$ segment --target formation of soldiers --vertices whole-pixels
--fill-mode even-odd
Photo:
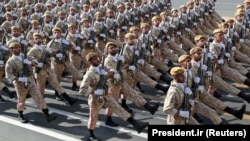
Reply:
[[[223,123],[217,111],[223,111],[242,119],[247,105],[243,105],[238,111],[217,98],[219,89],[233,95],[238,96],[249,103],[250,95],[246,94],[222,78],[226,78],[232,81],[250,86],[250,73],[241,63],[250,64],[250,36],[249,32],[250,16],[250,0],[245,0],[243,4],[237,5],[237,10],[233,18],[223,19],[215,10],[215,0],[188,0],[186,4],[182,5],[177,9],[173,8],[170,0],[135,0],[131,1],[119,0],[34,0],[0,0],[0,37],[1,41],[0,54],[0,89],[6,93],[12,98],[16,95],[18,99],[17,105],[18,117],[22,123],[27,123],[28,119],[23,114],[25,101],[28,95],[31,95],[38,107],[44,114],[48,122],[55,120],[55,116],[50,115],[44,97],[45,88],[48,82],[55,90],[55,98],[66,103],[71,106],[76,103],[78,99],[71,98],[65,89],[60,84],[65,72],[72,74],[72,90],[77,91],[88,98],[89,109],[89,120],[88,124],[89,140],[99,140],[94,134],[95,127],[101,108],[106,107],[106,125],[113,126],[119,126],[112,119],[112,113],[116,114],[129,123],[140,133],[149,123],[136,120],[130,113],[134,112],[126,105],[127,98],[139,107],[145,108],[153,115],[159,107],[159,103],[148,103],[142,95],[143,91],[140,86],[141,82],[148,86],[162,91],[166,96],[164,103],[163,112],[167,114],[167,124],[199,124],[197,114],[201,114],[209,118],[213,124],[219,125]],[[4,76],[13,84],[16,92],[11,92],[1,80]],[[80,87],[76,85],[78,80],[82,81]],[[0,100],[4,102],[4,98],[0,96]],[[178,63],[178,67],[173,65]]]

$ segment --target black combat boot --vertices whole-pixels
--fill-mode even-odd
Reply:
[[[96,137],[95,136],[93,132],[94,131],[89,129],[89,135],[87,139],[87,141],[101,141]]]
[[[137,82],[137,85],[136,85],[139,90],[139,91],[143,93],[144,91],[141,87],[140,82]]]
[[[168,75],[161,75],[160,78],[160,80],[166,82],[168,84],[170,84],[173,79]]]
[[[240,97],[249,103],[250,103],[250,95],[248,94],[246,94],[242,92],[241,92],[237,95]]]
[[[169,87],[168,86],[166,87],[158,83],[155,87],[157,89],[161,90],[165,93],[168,91]]]
[[[79,100],[71,98],[70,98],[68,94],[64,93],[63,92],[62,96],[68,103],[70,106],[71,106]]]
[[[129,117],[127,121],[131,124],[132,124],[135,129],[136,129],[138,133],[141,133],[142,130],[146,128],[149,124],[148,122],[142,122],[138,120],[136,120],[132,117]]]
[[[111,116],[107,116],[106,119],[105,124],[109,126],[116,127],[118,126],[118,124],[112,120]]]
[[[121,101],[121,105],[127,112],[132,113],[134,111],[128,107],[126,103],[126,99],[122,99]]]
[[[19,121],[22,123],[28,123],[28,119],[26,119],[23,115],[23,111],[18,111],[19,115],[18,116]]]
[[[223,96],[221,94],[216,91],[215,91],[213,95],[213,96],[217,98],[221,98]]]
[[[246,79],[244,83],[246,85],[250,87],[250,79]]]
[[[47,109],[42,109],[42,111],[44,114],[46,118],[47,122],[50,122],[56,119],[57,117],[58,116],[54,116],[49,114],[49,110]]]
[[[79,91],[79,86],[77,86],[76,82],[73,82],[72,86],[72,90],[75,91]]]
[[[145,107],[153,116],[154,114],[158,109],[159,105],[159,102],[158,102],[154,105],[147,103],[144,105],[144,109]]]
[[[236,110],[229,107],[227,107],[223,110],[226,112],[232,115],[233,115],[239,119],[242,119],[243,117],[243,115],[246,109],[246,105],[244,103],[241,108],[242,109]]]
[[[15,91],[11,91],[6,87],[5,86],[2,90],[6,93],[7,93],[8,97],[9,95],[9,98],[13,99],[11,98],[15,98],[13,97],[17,94],[16,93]]]
[[[246,78],[247,76],[249,80],[250,78],[250,73],[249,71],[246,75]]]
[[[63,101],[63,100],[60,96],[56,90],[55,91],[55,99],[59,101]]]
[[[5,100],[1,95],[0,93],[0,101],[4,102]]]

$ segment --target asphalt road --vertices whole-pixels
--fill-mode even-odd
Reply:
[[[16,99],[10,99],[3,93],[6,102],[0,104],[0,141],[16,141],[20,140],[29,141],[62,141],[60,140],[69,141],[76,141],[85,140],[88,133],[87,127],[88,115],[87,99],[76,92],[71,91],[70,75],[63,80],[62,85],[66,88],[68,93],[73,97],[79,100],[74,106],[70,107],[54,99],[53,94],[54,92],[48,85],[45,96],[50,110],[50,113],[57,116],[56,120],[50,123],[47,123],[41,111],[37,109],[32,99],[29,98],[26,103],[26,109],[24,113],[26,117],[31,121],[27,124],[22,124],[17,120]],[[121,141],[125,140],[136,141],[143,141],[147,140],[147,130],[144,130],[140,135],[135,131],[132,126],[115,115],[114,116],[114,120],[119,123],[120,127],[110,127],[105,125],[105,109],[102,109],[99,118],[98,124],[94,133],[102,140],[111,141]],[[149,102],[161,102],[160,107],[154,116],[150,115],[150,113],[141,108],[136,107],[132,102],[128,102],[130,107],[134,110],[134,118],[140,120],[149,122],[150,124],[161,125],[166,125],[166,116],[162,111],[163,102],[165,94],[159,91],[154,90],[143,85],[145,92],[143,95]],[[244,120],[239,120],[232,116],[221,112],[222,119],[229,124],[250,125],[250,106],[240,98],[234,97],[224,93],[221,99],[222,100],[232,107],[238,108],[243,104],[247,104],[247,111],[244,116]],[[216,10],[224,17],[233,17],[236,5],[244,0],[219,0],[217,3]],[[173,7],[177,8],[187,0],[173,0]],[[250,94],[249,88],[243,85],[237,84],[233,84],[249,94]],[[205,119],[204,124],[210,122]]]

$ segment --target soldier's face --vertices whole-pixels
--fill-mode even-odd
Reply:
[[[202,56],[202,51],[199,51],[193,54],[192,55],[192,59],[197,62],[201,60]]]
[[[10,21],[12,20],[12,16],[8,15],[7,14],[6,18],[9,22]]]
[[[40,36],[36,36],[32,39],[34,39],[34,43],[40,45],[42,42],[42,38]]]
[[[206,39],[202,39],[204,38],[200,39],[197,43],[198,48],[199,47],[203,47],[206,43]]]
[[[11,53],[15,55],[19,55],[21,52],[21,47],[17,46],[13,46],[15,47],[10,47],[9,49]]]
[[[102,20],[102,16],[101,15],[97,15],[96,18],[97,21],[101,21]]]
[[[222,41],[223,35],[223,33],[216,33],[214,36],[214,40],[218,42]]]
[[[35,7],[35,11],[38,12],[40,12],[40,7]]]
[[[45,18],[45,22],[48,23],[51,21],[51,17],[47,16]]]
[[[116,55],[116,54],[118,50],[119,49],[115,46],[110,46],[108,49],[108,53],[112,55],[112,56]]]
[[[48,11],[52,10],[52,7],[50,6],[48,6],[46,7]]]
[[[238,21],[242,21],[243,17],[243,15],[239,15],[237,16],[236,17],[237,22]]]
[[[184,73],[177,75],[173,77],[176,82],[179,83],[184,83],[185,82],[185,78]]]
[[[130,38],[126,38],[125,40],[127,44],[132,45],[135,43],[134,38],[132,37],[128,37]]]
[[[108,15],[106,16],[110,18],[113,17],[114,13],[113,15],[113,12],[109,12],[105,15]]]
[[[57,31],[53,31],[53,35],[55,39],[57,39],[61,38],[61,32]]]
[[[89,27],[89,22],[87,21],[83,21],[82,23],[83,27]]]
[[[11,31],[13,36],[16,37],[18,37],[20,34],[19,30],[15,29]]]
[[[62,19],[66,18],[65,17],[65,15],[63,14],[59,14],[59,18]]]
[[[89,7],[83,7],[83,11],[88,12],[89,11]]]
[[[99,65],[101,61],[98,57],[95,57],[93,58],[89,61],[90,65],[94,66],[95,67],[99,66]]]
[[[149,28],[148,27],[144,27],[143,29],[142,27],[142,32],[146,34],[149,32]]]
[[[184,67],[186,70],[188,65],[189,69],[192,67],[191,60],[191,59],[189,58],[185,60],[180,63],[183,69]]]
[[[136,30],[132,31],[132,32],[136,39],[137,38],[139,37],[139,31],[137,30]]]
[[[250,3],[245,3],[244,5],[246,9],[249,9],[250,7]]]
[[[153,21],[153,25],[158,27],[160,23],[160,21],[161,20],[157,19]]]
[[[33,24],[32,25],[33,30],[34,29],[38,29],[39,25],[40,24],[35,23]]]
[[[76,27],[72,26],[74,27],[70,27],[69,30],[69,31],[71,34],[75,34],[76,32]]]

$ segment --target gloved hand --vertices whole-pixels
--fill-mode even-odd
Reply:
[[[28,81],[27,77],[18,77],[18,81],[23,82],[27,82]]]
[[[189,118],[189,111],[186,111],[180,110],[180,116],[184,118]]]

